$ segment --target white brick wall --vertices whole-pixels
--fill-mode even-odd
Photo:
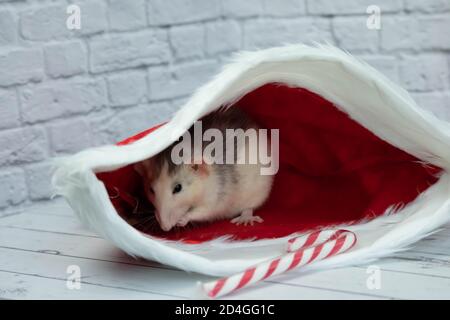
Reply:
[[[195,89],[214,75],[233,51],[267,47],[292,42],[328,41],[354,53],[412,92],[419,104],[443,118],[450,120],[450,0],[169,0],[0,0],[0,211],[13,210],[37,201],[46,201],[52,193],[49,184],[51,169],[48,162],[51,157],[75,152],[89,146],[114,142],[169,118]],[[66,8],[71,2],[81,7],[81,30],[66,29]],[[366,26],[368,5],[378,5],[381,10],[381,30],[369,30]]]

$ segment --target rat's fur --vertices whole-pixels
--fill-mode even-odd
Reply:
[[[192,221],[210,221],[220,219],[227,219],[242,215],[232,221],[239,223],[244,223],[256,221],[263,222],[259,217],[252,217],[252,211],[264,203],[270,192],[273,176],[260,174],[261,165],[259,161],[255,164],[213,164],[209,165],[204,162],[200,164],[185,164],[177,165],[172,161],[171,152],[176,142],[156,156],[134,165],[136,169],[143,178],[147,197],[156,207],[156,217],[162,229],[167,231],[176,225],[183,226]],[[203,131],[212,128],[220,130],[225,137],[225,129],[260,129],[255,123],[237,107],[232,107],[227,109],[221,109],[202,118]],[[244,148],[234,141],[234,163],[247,155],[243,152],[250,146],[247,139]],[[173,194],[173,189],[176,184],[182,184],[182,192]],[[204,142],[202,151],[211,142]],[[193,126],[188,130],[193,137]],[[226,152],[226,143],[224,143],[224,152]]]

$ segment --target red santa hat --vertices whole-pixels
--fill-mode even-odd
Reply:
[[[57,193],[63,195],[82,221],[127,253],[186,270],[212,275],[229,275],[282,254],[288,238],[314,230],[338,227],[353,231],[359,241],[349,252],[311,264],[309,268],[318,269],[362,263],[392,254],[407,247],[436,230],[450,219],[448,207],[450,203],[450,125],[417,106],[408,93],[368,65],[332,46],[316,46],[292,45],[252,52],[241,53],[212,80],[197,90],[175,116],[166,123],[129,138],[115,145],[92,148],[60,161],[53,180]],[[129,217],[142,197],[142,184],[132,164],[155,155],[176,140],[197,120],[206,114],[223,106],[242,108],[264,128],[279,129],[280,148],[279,153],[280,165],[269,199],[256,213],[264,219],[264,223],[244,227],[221,221],[166,233],[158,230],[144,231],[131,225]]]

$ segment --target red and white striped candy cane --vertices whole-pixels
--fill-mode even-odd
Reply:
[[[297,267],[300,267],[347,251],[355,245],[356,241],[356,237],[353,232],[345,230],[324,230],[322,231],[317,231],[301,236],[293,238],[288,241],[287,253],[277,258],[259,264],[249,268],[243,272],[238,274],[202,284],[202,288],[209,298],[216,298],[225,295],[252,284],[285,272]]]

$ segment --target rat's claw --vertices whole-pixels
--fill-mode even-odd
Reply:
[[[242,214],[237,217],[233,218],[230,222],[239,225],[243,224],[245,226],[249,225],[253,226],[255,222],[262,223],[263,221],[263,219],[261,217],[257,216],[253,216],[251,210],[249,214],[248,211],[244,211]]]
[[[238,217],[233,218],[230,222],[235,224],[238,225],[238,226],[242,224],[241,216],[236,216]]]

